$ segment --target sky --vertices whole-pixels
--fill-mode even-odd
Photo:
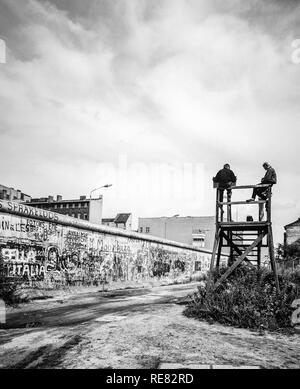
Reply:
[[[251,0],[246,2],[241,0],[85,0],[0,0],[0,37],[6,48],[6,61],[0,65],[0,182],[36,197],[60,194],[65,198],[76,198],[106,184],[113,184],[112,188],[98,190],[104,197],[104,217],[112,217],[118,212],[133,212],[134,217],[215,215],[215,199],[212,178],[224,163],[230,163],[241,184],[257,184],[264,174],[262,163],[267,160],[277,171],[278,182],[273,191],[273,219],[276,243],[283,240],[283,226],[300,217],[299,145],[300,103],[300,52],[297,41],[300,37],[300,1]],[[250,197],[246,192],[239,196]]]

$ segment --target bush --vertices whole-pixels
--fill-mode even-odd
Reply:
[[[288,244],[282,245],[280,243],[277,249],[277,255],[281,258],[285,258],[289,259],[296,258],[294,259],[300,258],[300,239],[298,239],[298,240],[291,244],[287,245]]]
[[[292,302],[299,296],[300,284],[299,285],[300,278],[292,275],[279,275],[280,292],[277,293],[274,277],[272,272],[268,270],[258,270],[244,265],[237,268],[220,286],[215,292],[207,290],[206,285],[198,286],[198,292],[193,295],[184,313],[186,316],[218,322],[222,324],[245,328],[257,329],[264,328],[273,331],[278,329],[291,327],[291,318],[293,310],[291,307]],[[214,270],[213,277],[215,282],[228,268],[222,268],[218,273]]]

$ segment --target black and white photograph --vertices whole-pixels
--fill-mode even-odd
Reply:
[[[98,370],[103,384],[117,384],[131,387],[160,384],[200,385],[199,376],[209,370],[211,376],[223,370],[231,370],[232,377],[244,371],[296,370],[300,369],[300,181],[299,170],[300,124],[300,0],[0,0],[0,370]]]

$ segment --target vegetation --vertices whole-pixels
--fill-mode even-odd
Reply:
[[[250,268],[246,265],[240,265],[220,286],[215,292],[207,290],[207,283],[198,287],[198,292],[193,295],[184,313],[187,316],[242,328],[261,329],[266,329],[272,331],[282,329],[291,328],[291,318],[293,310],[291,307],[292,302],[300,296],[300,271],[296,272],[279,275],[280,292],[277,294],[273,273],[269,270],[265,269],[259,270]],[[213,277],[215,282],[228,268],[224,266],[218,273],[214,270]]]
[[[277,254],[279,258],[292,259],[300,259],[300,239],[289,245],[282,245],[280,244],[277,250]]]

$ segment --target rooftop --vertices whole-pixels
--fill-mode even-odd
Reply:
[[[122,223],[126,223],[130,217],[132,215],[129,213],[122,213],[118,214],[114,220],[115,223],[117,224]]]
[[[295,225],[300,225],[300,218],[297,218],[299,219],[291,223],[286,225],[287,226],[284,226],[285,229],[289,227],[291,227]]]

